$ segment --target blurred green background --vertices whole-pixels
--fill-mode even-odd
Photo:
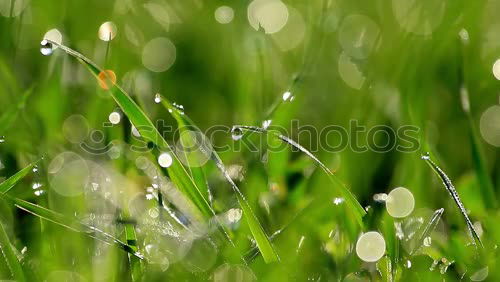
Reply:
[[[360,1],[327,0],[301,1],[288,0],[222,1],[178,0],[54,1],[0,0],[0,175],[3,180],[43,156],[36,170],[17,184],[9,194],[105,230],[126,242],[127,226],[132,226],[137,234],[137,247],[146,257],[136,272],[128,253],[87,236],[41,219],[15,207],[6,197],[0,203],[0,219],[28,280],[67,281],[181,281],[204,280],[229,281],[393,281],[466,280],[489,265],[488,281],[499,281],[497,246],[500,236],[498,203],[500,179],[500,108],[499,103],[500,63],[500,4],[499,0],[453,1],[410,0]],[[227,225],[235,247],[209,230],[202,236],[171,239],[162,231],[184,229],[168,214],[157,216],[164,208],[154,191],[156,178],[142,171],[137,157],[150,155],[129,149],[135,143],[130,122],[122,113],[119,124],[109,125],[110,112],[120,112],[114,100],[78,61],[57,48],[50,57],[40,54],[40,42],[52,28],[62,34],[62,44],[80,52],[100,66],[115,72],[117,81],[153,121],[165,120],[164,126],[178,127],[174,118],[154,99],[156,92],[184,107],[184,111],[203,132],[214,126],[261,125],[265,119],[288,130],[288,136],[310,150],[347,185],[368,213],[359,227],[344,204],[334,204],[338,191],[317,165],[301,151],[286,149],[276,152],[240,150],[228,129],[213,136],[214,145],[232,147],[220,154],[268,236],[281,230],[272,240],[281,262],[266,264],[259,254],[245,262],[240,258],[253,247],[253,239],[244,217]],[[404,125],[417,126],[420,149],[414,152],[356,152],[350,148],[335,153],[313,147],[319,136],[300,135],[291,120],[320,129],[332,124],[348,128],[351,119],[368,128],[383,124],[395,130]],[[478,252],[470,244],[464,219],[441,183],[420,156],[427,151],[453,181],[486,249]],[[241,213],[236,196],[211,161],[202,167],[213,197],[210,205],[220,217]],[[416,199],[413,214],[401,220],[390,217],[383,203],[373,201],[374,193],[387,193],[400,185],[410,190]],[[377,263],[367,263],[356,257],[355,246],[359,233],[373,230],[382,232],[386,243],[386,255]],[[432,243],[411,255],[412,234],[422,229],[433,211],[444,207],[444,213],[432,236]],[[108,21],[115,23],[112,41],[99,40],[99,26]],[[102,154],[91,154],[80,146],[81,141],[94,148],[113,148]],[[11,267],[2,259],[0,274],[2,279],[12,279]],[[402,141],[378,134],[376,144]],[[164,139],[175,144],[177,136],[167,131]],[[285,92],[290,91],[294,101],[280,102]],[[365,132],[357,140],[360,145],[368,144]],[[329,135],[327,142],[339,143],[338,135]],[[396,226],[402,226],[404,235],[398,239]],[[183,218],[176,206],[172,212]],[[243,139],[259,139],[254,134]]]

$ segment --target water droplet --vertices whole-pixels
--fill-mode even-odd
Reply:
[[[102,70],[98,75],[98,82],[100,87],[105,90],[109,90],[112,86],[116,84],[117,77],[116,76],[115,72],[112,70]]]
[[[282,98],[284,102],[285,101],[289,100],[292,96],[291,92],[287,91],[283,94]]]
[[[432,240],[430,236],[426,237],[425,237],[423,241],[423,245],[427,247],[431,246],[432,242]]]
[[[421,156],[421,159],[424,160],[429,160],[430,159],[430,155],[429,152],[426,152],[425,154]]]
[[[44,192],[44,190],[35,190],[34,193],[36,196],[41,196]]]
[[[409,269],[410,267],[411,269],[412,264],[410,260],[407,260],[405,263],[405,267]]]
[[[395,229],[396,233],[396,237],[400,240],[404,239],[404,235],[405,236],[403,231],[402,228],[401,222],[394,222]]]
[[[343,203],[344,202],[344,198],[337,197],[333,199],[333,203],[336,205],[339,205]]]
[[[154,102],[157,103],[157,104],[161,102],[161,95],[158,93],[156,93],[154,98]]]
[[[111,123],[115,125],[119,123],[120,123],[121,117],[120,113],[116,112],[112,112],[112,114],[111,112],[108,118]]]
[[[117,33],[117,29],[116,25],[112,22],[108,21],[109,22],[104,22],[99,28],[98,33],[98,37],[103,41],[110,41],[115,37]]]
[[[241,139],[243,136],[243,130],[241,128],[237,127],[233,127],[231,131],[232,135],[232,139],[236,141]]]
[[[435,267],[438,265],[439,261],[440,260],[434,260],[429,269],[430,271],[434,271]]]
[[[375,262],[379,260],[384,255],[385,251],[386,245],[385,241],[383,237],[380,233],[374,231],[370,231],[361,235],[358,240],[356,244],[356,253],[361,260],[368,262]]]
[[[33,173],[37,173],[38,171],[38,167],[36,166],[34,166],[32,170]]]
[[[378,193],[373,195],[373,199],[375,202],[384,203],[386,202],[388,195],[385,193]]]
[[[34,182],[32,185],[32,189],[37,189],[43,186],[42,185],[42,184],[38,182]]]
[[[51,55],[53,52],[53,44],[48,41],[44,39],[44,40],[41,41],[41,45],[40,52],[43,54],[41,55],[47,56]]]
[[[140,133],[137,128],[133,125],[131,127],[131,131],[133,135],[133,136],[137,137],[141,137]]]
[[[270,125],[272,121],[273,120],[267,120],[263,121],[262,125],[263,129],[267,129]]]
[[[158,162],[160,166],[166,168],[171,166],[173,162],[172,156],[169,153],[165,152],[161,154],[160,154],[158,158]]]

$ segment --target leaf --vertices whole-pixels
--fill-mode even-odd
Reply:
[[[29,173],[38,162],[39,161],[35,161],[19,171],[17,173],[10,177],[0,184],[0,194],[4,194],[8,192],[11,189],[23,178]]]
[[[7,264],[15,280],[20,281],[26,281],[23,271],[22,267],[13,249],[13,247],[3,226],[2,222],[0,222],[0,248]]]
[[[293,140],[283,135],[273,132],[271,132],[274,136],[282,141],[299,150],[315,161],[325,172],[328,176],[330,181],[338,188],[341,195],[345,199],[350,211],[352,212],[360,226],[363,226],[362,218],[366,213],[355,197],[345,185],[337,178],[335,174],[330,171],[319,159],[306,149],[302,146]],[[250,131],[264,134],[270,132],[266,129],[254,126],[250,126],[234,125],[232,131]]]
[[[215,162],[216,165],[226,180],[231,186],[237,197],[240,206],[242,210],[251,232],[260,251],[266,263],[277,261],[279,261],[279,257],[255,214],[253,212],[248,202],[237,186],[229,175],[222,161],[214,149],[209,151],[210,159]],[[171,104],[166,98],[162,98],[162,102],[172,116],[179,122],[179,126],[184,125],[185,128],[191,128],[197,130],[198,133],[203,134],[185,114],[181,114],[178,109]]]

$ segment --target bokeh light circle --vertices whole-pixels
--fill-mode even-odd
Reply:
[[[383,237],[380,233],[374,231],[370,231],[361,235],[358,240],[356,244],[356,253],[361,260],[368,262],[375,262],[379,260],[384,255],[385,251],[386,245],[385,241]]]

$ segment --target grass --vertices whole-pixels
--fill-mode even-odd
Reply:
[[[434,6],[426,22],[426,1],[415,2],[425,8],[403,17],[394,2],[311,1],[281,0],[288,8],[288,22],[283,30],[272,35],[265,24],[255,30],[247,20],[249,1],[226,2],[194,1],[46,1],[23,4],[18,14],[15,5],[0,8],[0,126],[0,280],[25,281],[419,281],[500,280],[498,266],[500,160],[497,147],[488,141],[483,112],[498,105],[499,82],[492,73],[492,65],[500,56],[495,30],[498,25],[495,1],[444,1],[443,14]],[[373,198],[402,185],[414,195],[415,207],[410,215],[399,219],[388,214],[384,202]],[[360,234],[376,230],[385,238],[386,250],[376,263],[363,262],[355,251]],[[391,134],[406,125],[417,126],[418,149],[406,153],[392,147],[382,152],[357,150],[352,146],[406,145],[405,140]],[[142,53],[145,46],[156,37],[166,37],[175,47],[175,60],[167,71],[149,71],[148,64],[161,63],[167,52]],[[49,57],[41,55],[39,41],[52,27],[61,31],[63,42],[46,41],[57,48]],[[344,141],[344,135],[320,133],[327,126],[346,127],[350,146],[336,152],[325,147]],[[101,42],[96,34],[100,24],[111,20],[118,28],[112,41]],[[228,24],[217,23],[215,12],[222,4],[234,9],[234,19]],[[427,34],[416,34],[403,20],[422,18]],[[162,168],[157,159],[164,153],[171,155],[172,165]],[[352,119],[368,129],[357,134],[349,131]],[[190,147],[203,141],[203,149],[193,152],[179,147]],[[120,115],[119,123],[108,123],[112,111]],[[353,88],[352,79],[360,74],[364,82]],[[351,65],[339,65],[340,58],[348,58]],[[369,129],[377,126],[382,130],[374,135]],[[353,14],[360,21],[346,24]],[[427,152],[432,153],[425,162],[420,159]],[[255,151],[244,145],[257,144]],[[232,132],[242,138],[233,141]],[[312,127],[318,134],[307,135]]]

